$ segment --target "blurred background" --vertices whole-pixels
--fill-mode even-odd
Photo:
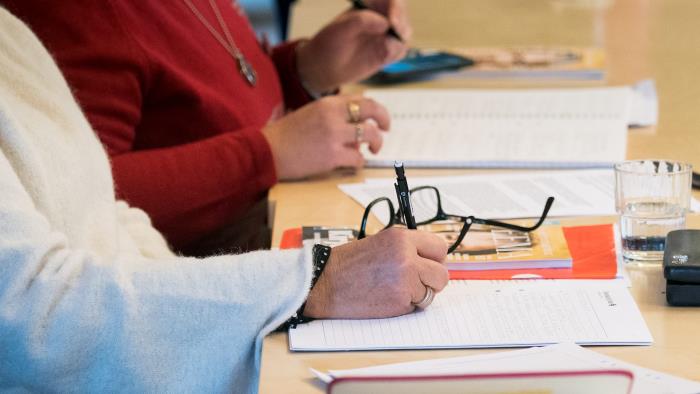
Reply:
[[[237,0],[245,10],[258,35],[267,37],[268,41],[273,44],[283,41],[286,37],[290,6],[295,0]]]

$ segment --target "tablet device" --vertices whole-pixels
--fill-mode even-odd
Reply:
[[[377,73],[368,79],[369,83],[386,84],[405,82],[417,80],[426,79],[440,72],[451,70],[456,70],[473,65],[474,61],[468,58],[446,52],[434,51],[425,52],[412,49],[406,57],[394,63],[389,64],[383,68]]]

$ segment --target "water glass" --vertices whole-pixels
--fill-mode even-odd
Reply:
[[[686,214],[690,206],[691,190],[692,168],[689,164],[662,160],[638,160],[622,162],[615,166],[616,192],[616,209],[620,216],[620,227],[622,238],[623,256],[628,261],[643,263],[660,263],[663,257],[667,232],[685,227]]]

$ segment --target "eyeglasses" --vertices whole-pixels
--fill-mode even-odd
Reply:
[[[458,236],[451,243],[447,253],[453,253],[462,242],[473,224],[487,225],[522,232],[530,232],[535,230],[543,224],[554,201],[554,197],[548,197],[539,220],[534,225],[527,227],[494,220],[477,218],[473,216],[464,216],[446,213],[443,209],[440,193],[436,187],[430,186],[420,186],[410,190],[411,203],[414,208],[421,207],[414,212],[417,226],[423,226],[437,222],[452,222],[460,225],[461,229]],[[392,201],[387,197],[381,197],[372,201],[365,209],[357,239],[361,239],[367,236],[367,223],[371,212],[379,218],[388,213],[388,223],[383,229],[389,228],[397,224],[406,224],[401,212],[395,209]]]

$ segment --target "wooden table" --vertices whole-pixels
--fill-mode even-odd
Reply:
[[[543,86],[561,86],[607,84],[627,84],[649,77],[656,79],[660,102],[660,119],[657,127],[630,131],[627,158],[667,158],[688,162],[700,169],[700,73],[696,70],[700,64],[700,25],[693,16],[700,14],[700,1],[602,0],[439,0],[435,1],[407,0],[415,32],[412,46],[441,48],[477,46],[548,45],[599,46],[605,48],[609,67],[607,81],[594,83],[551,82]],[[647,367],[676,374],[686,378],[700,380],[700,309],[667,307],[665,303],[663,278],[659,268],[635,268],[628,270],[633,283],[632,292],[654,337],[654,345],[638,347],[596,347],[596,351]],[[431,358],[480,354],[494,350],[391,351],[332,353],[289,353],[286,335],[274,334],[265,339],[262,360],[260,392],[318,392],[322,390],[311,377],[308,368],[340,369]],[[337,189],[337,183],[360,182],[366,177],[392,176],[389,170],[366,169],[356,173],[336,173],[301,182],[283,183],[273,188],[270,197],[276,203],[273,244],[278,244],[283,230],[304,225],[357,225],[363,209]],[[292,22],[292,37],[309,35],[347,5],[345,1],[299,0]],[[406,87],[491,87],[534,86],[533,82],[476,81],[464,79],[441,79],[430,82],[411,84]],[[412,176],[459,174],[474,172],[467,170],[414,170]],[[563,222],[570,224],[609,222],[615,218],[570,218]],[[700,216],[692,215],[688,219],[689,227],[700,228]]]

